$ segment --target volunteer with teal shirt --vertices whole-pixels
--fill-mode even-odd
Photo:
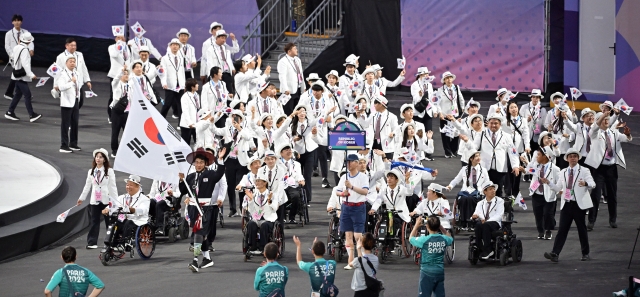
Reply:
[[[45,296],[50,297],[57,286],[60,286],[59,296],[70,296],[75,295],[70,292],[69,283],[73,288],[73,293],[77,292],[86,295],[89,285],[90,284],[96,288],[90,293],[92,294],[86,296],[95,297],[101,293],[105,286],[101,280],[89,270],[76,264],[75,265],[76,255],[76,249],[68,246],[63,249],[61,257],[65,263],[65,266],[54,273],[44,292]]]
[[[254,281],[254,289],[259,292],[259,297],[265,297],[275,291],[280,292],[281,296],[285,297],[285,288],[288,278],[288,268],[277,263],[276,259],[278,256],[278,246],[272,242],[266,245],[263,253],[268,262],[265,265],[257,269]]]
[[[293,240],[297,247],[296,261],[298,264],[300,269],[308,273],[310,278],[311,285],[312,297],[319,297],[321,296],[319,292],[326,277],[327,283],[332,284],[334,283],[336,263],[334,260],[325,260],[323,257],[326,251],[325,244],[321,241],[314,239],[311,250],[315,260],[314,262],[306,262],[302,261],[301,243],[298,237],[293,236]]]
[[[423,223],[422,219],[418,218],[410,236],[410,243],[414,246],[421,249],[421,264],[420,262],[421,271],[419,285],[419,292],[418,296],[431,296],[432,292],[437,297],[445,297],[444,282],[444,256],[447,246],[451,245],[453,240],[449,233],[441,227],[439,218],[435,216],[430,216],[427,221],[427,229],[430,235],[424,236],[416,237],[419,229]],[[437,233],[441,230],[445,235]]]

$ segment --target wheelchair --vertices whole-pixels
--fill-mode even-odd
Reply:
[[[458,204],[458,200],[461,196],[459,192],[454,201],[453,207],[452,208],[454,219],[453,229],[453,233],[458,234],[462,231],[474,232],[474,231],[473,227],[464,227],[460,219],[460,210]],[[484,195],[480,194],[476,200],[474,205],[474,209],[475,209],[475,205],[480,201],[484,199]]]
[[[389,209],[389,210],[381,208],[378,212],[379,214],[379,218],[375,226],[374,236],[377,236],[377,246],[375,252],[376,256],[378,256],[380,263],[385,263],[392,253],[397,254],[402,253],[402,244],[401,246],[402,239],[400,235],[396,232],[402,228],[402,224],[398,229],[398,226],[394,226],[394,216],[403,211],[401,210]]]
[[[403,227],[403,240],[409,240],[409,235],[404,235],[405,230],[410,233],[415,223],[415,220],[420,219],[424,220],[422,224],[419,229],[418,236],[426,236],[429,234],[427,230],[426,221],[428,218],[428,216],[424,215],[413,217],[411,223],[404,223],[411,226],[408,230]],[[454,230],[453,228],[445,228],[445,230],[449,232],[453,240],[452,244],[446,247],[445,252],[445,259],[448,264],[452,264],[455,257],[455,243]],[[409,244],[409,254],[407,254],[407,257],[413,255],[413,259],[416,265],[420,265],[421,255],[421,248],[418,248]],[[442,234],[441,230],[439,233]]]
[[[284,228],[282,224],[277,220],[274,223],[274,227],[272,232],[268,241],[273,242],[278,246],[279,250],[279,257],[277,258],[282,258],[285,251],[285,247]],[[249,261],[253,255],[250,250],[251,247],[247,244],[247,240],[248,234],[247,226],[251,219],[249,214],[247,210],[243,208],[242,213],[242,231],[243,235],[242,250],[244,257],[245,262]],[[260,233],[258,232],[256,235],[258,241],[259,239]]]
[[[134,236],[124,235],[114,236],[120,227],[117,222],[126,215],[122,212],[122,208],[118,208],[118,211],[111,216],[112,223],[108,228],[104,242],[104,246],[100,252],[99,259],[104,266],[108,266],[112,263],[121,259],[128,253],[131,259],[137,251],[140,258],[144,260],[150,259],[154,253],[156,244],[155,232],[153,226],[148,223],[136,227]]]
[[[171,205],[169,210],[164,212],[163,217],[163,234],[166,234],[170,242],[175,242],[178,240],[178,236],[182,239],[188,239],[190,230],[189,223],[186,218],[181,215],[180,210],[180,199],[176,197],[169,197]],[[152,217],[155,217],[155,212],[153,211]],[[155,222],[155,218],[150,221]],[[155,206],[156,205],[152,205],[155,211]]]
[[[299,187],[297,188],[300,192],[300,197],[298,201],[298,207],[296,216],[299,218],[299,222],[303,228],[304,225],[309,223],[308,201],[304,187]],[[288,201],[285,205],[285,215],[291,211],[292,202]]]
[[[522,243],[512,231],[511,225],[518,222],[514,220],[512,204],[512,199],[505,199],[505,211],[502,222],[502,227],[498,230],[493,232],[491,238],[491,244],[494,254],[491,259],[495,261],[498,260],[502,266],[506,266],[510,258],[515,263],[522,261],[523,252]],[[476,265],[480,257],[480,250],[476,246],[476,240],[481,240],[476,238],[474,234],[469,237],[469,248],[468,259],[472,265]]]
[[[335,262],[341,262],[343,258],[347,253],[345,241],[345,234],[339,231],[339,226],[340,222],[339,217],[336,210],[332,210],[329,214],[331,217],[330,221],[328,234],[327,239],[327,250],[332,257],[333,255]]]

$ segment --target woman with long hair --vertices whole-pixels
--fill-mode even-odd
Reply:
[[[202,108],[207,109],[207,102],[202,100],[197,92],[199,88],[199,85],[196,79],[191,78],[186,81],[185,90],[181,98],[180,103],[182,113],[180,119],[179,125],[182,138],[190,146],[192,138],[196,143],[196,130],[195,126],[198,121],[198,113]]]
[[[480,152],[476,151],[471,151],[467,160],[467,165],[462,167],[459,172],[446,188],[450,192],[458,183],[462,182],[462,186],[460,191],[457,195],[454,205],[453,211],[459,228],[463,230],[472,230],[474,226],[469,219],[472,216],[481,193],[480,187],[484,184],[490,182],[490,180],[487,169],[481,166],[481,161]]]
[[[530,146],[530,142],[526,140],[530,138],[529,126],[527,118],[520,116],[518,106],[515,101],[510,101],[507,105],[506,125],[502,125],[502,130],[506,133],[510,135],[515,146],[515,153],[512,149],[507,153],[520,155],[526,152],[530,156],[531,151]],[[506,194],[514,197],[518,195],[520,185],[521,177],[511,173],[506,176],[504,188],[505,187]],[[509,168],[520,166],[522,164],[511,164],[507,157],[508,167]]]
[[[297,111],[297,115],[293,117],[290,127],[290,131],[294,145],[294,150],[300,154],[299,162],[300,162],[303,175],[305,179],[305,186],[308,202],[311,202],[312,198],[311,186],[312,182],[312,175],[316,151],[318,147],[318,143],[317,139],[318,131],[316,124],[315,119],[307,117],[307,107],[303,105],[299,105],[293,110]]]
[[[90,223],[89,232],[87,236],[87,249],[94,249],[98,248],[97,244],[99,233],[101,211],[108,206],[110,199],[116,199],[118,196],[117,192],[115,172],[110,166],[108,153],[103,147],[93,152],[92,168],[89,169],[83,190],[76,204],[81,205],[86,198],[89,191],[91,191],[90,204],[88,208],[90,216]],[[105,221],[105,227],[108,228],[109,222],[109,217],[104,215]]]
[[[460,147],[457,153],[461,154],[461,160],[462,166],[466,166],[471,154],[476,151],[476,147],[479,147],[482,140],[482,136],[484,128],[484,117],[480,114],[476,113],[464,119],[462,123],[454,120],[452,116],[448,115],[451,122],[458,131],[460,131]]]
[[[433,132],[429,131],[424,135],[421,136],[416,134],[416,125],[413,123],[403,125],[402,134],[402,138],[401,142],[397,143],[397,148],[398,152],[403,147],[407,148],[410,152],[414,153],[420,158],[420,152],[425,152],[428,156],[434,152],[434,147],[432,138]],[[420,133],[424,133],[422,130]]]
[[[564,160],[564,155],[571,147],[570,140],[575,138],[575,133],[571,131],[565,123],[565,121],[572,121],[572,115],[571,111],[567,105],[561,105],[561,106],[554,108],[555,114],[552,121],[549,122],[547,129],[552,135],[552,137],[556,143],[560,153],[555,160],[555,164],[561,169],[568,167],[568,162]]]

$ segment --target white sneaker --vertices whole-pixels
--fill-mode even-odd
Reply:
[[[487,256],[481,258],[484,260],[487,260],[488,259],[495,254],[494,253],[492,250]]]
[[[12,96],[4,95],[4,98],[10,100],[14,99],[11,97]]]
[[[112,124],[112,123],[109,117],[108,119],[108,124]]]
[[[174,119],[178,119],[180,118],[174,115],[172,115],[172,118]]]
[[[346,265],[344,268],[344,270],[353,270],[354,268],[354,267],[350,265]]]
[[[96,245],[88,245],[87,244],[86,249],[96,249],[99,247]]]
[[[622,291],[614,292],[613,291],[613,296],[616,297],[627,297],[627,293],[626,290],[620,290]]]

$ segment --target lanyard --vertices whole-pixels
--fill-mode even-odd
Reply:
[[[261,204],[257,202],[257,197],[254,197],[254,203],[261,208],[263,208],[267,202],[268,200],[268,195],[269,191],[267,189],[264,194],[258,193],[258,195],[264,195],[264,198]]]
[[[193,103],[194,107],[196,107],[196,111],[200,111],[198,110],[203,107],[201,105],[201,100],[197,93],[195,91],[193,95],[189,94],[191,92],[187,92],[187,94],[190,98],[192,103]],[[197,107],[201,106],[200,107],[200,108]]]
[[[102,176],[99,182],[98,179],[97,181],[96,174],[98,171],[103,171],[101,170],[95,170],[94,172],[93,179],[97,185],[100,185],[104,179],[106,175],[107,174],[102,174]]]
[[[175,64],[173,60],[170,57],[170,55],[167,55],[168,58],[169,56],[169,60],[176,72],[177,74],[179,67],[179,61],[178,64]],[[177,58],[177,55],[173,55],[173,56]],[[176,78],[177,80],[177,77]]]

